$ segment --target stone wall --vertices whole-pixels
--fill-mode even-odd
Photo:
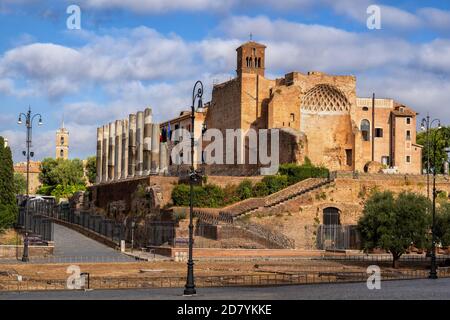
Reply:
[[[340,174],[338,178],[332,183],[316,190],[292,199],[275,207],[259,210],[250,214],[250,222],[261,224],[294,240],[297,248],[308,249],[313,241],[313,232],[323,221],[323,210],[328,207],[337,208],[340,212],[340,224],[356,224],[362,212],[366,200],[372,191],[376,190],[381,191],[390,190],[395,193],[406,191],[415,192],[427,196],[426,176],[416,175],[404,175],[360,174],[356,180],[351,174]],[[450,193],[450,182],[447,177],[439,176],[436,183],[437,189]]]
[[[23,254],[23,245],[15,246],[17,245],[0,245],[0,258],[21,258]],[[54,248],[53,244],[48,246],[29,246],[29,257],[33,258],[34,257],[44,257],[53,256]]]
[[[133,195],[139,185],[151,186],[156,185],[160,186],[161,188],[163,198],[161,204],[162,207],[169,203],[171,199],[171,193],[174,187],[178,182],[178,177],[152,176],[146,176],[141,178],[137,178],[106,184],[101,184],[88,187],[91,194],[92,200],[97,208],[106,212],[109,204],[111,203],[120,201],[124,203],[125,207],[125,213],[129,212],[131,208]]]

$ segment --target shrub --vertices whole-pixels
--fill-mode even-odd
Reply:
[[[291,164],[284,164],[280,165],[279,172],[280,175],[284,175],[288,176],[288,181],[289,185],[293,184],[306,179],[311,178],[325,178],[329,176],[329,170],[324,167],[317,167],[313,165],[305,160],[305,162],[303,165]]]
[[[223,192],[224,190],[224,204],[229,204],[240,201],[241,200],[240,195],[238,190],[237,192],[238,186],[230,184],[228,184],[224,187]]]
[[[245,179],[238,185],[235,191],[237,196],[240,200],[243,200],[252,197],[253,193],[253,185],[251,181],[247,179]]]
[[[269,195],[269,190],[267,184],[261,181],[261,182],[256,183],[253,189],[253,196],[256,197],[263,197]]]
[[[210,184],[203,186],[193,186],[193,203],[195,207],[220,207],[224,205],[225,194],[223,189],[218,186]],[[172,194],[172,200],[175,206],[189,206],[190,196],[190,186],[185,184],[179,184],[173,189]]]
[[[289,185],[288,181],[289,177],[285,175],[277,175],[275,176],[265,176],[262,181],[262,183],[263,183],[267,186],[268,194],[271,194],[279,191],[284,188],[285,188]]]

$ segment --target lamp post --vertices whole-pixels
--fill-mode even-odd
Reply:
[[[429,197],[429,188],[430,190],[429,182],[430,160],[430,134],[432,139],[431,139],[433,151],[433,174],[432,215],[432,235],[431,258],[431,265],[430,270],[429,279],[437,279],[436,256],[435,218],[436,210],[436,198],[437,194],[436,187],[436,171],[437,167],[436,160],[437,145],[436,136],[439,129],[441,129],[441,124],[439,119],[435,119],[431,121],[428,114],[426,118],[422,119],[422,123],[421,128],[427,132],[426,136],[427,144],[427,185],[428,199]],[[436,130],[430,133],[432,127],[434,122],[436,122],[437,126]]]
[[[191,128],[190,132],[191,138],[191,150],[189,178],[190,190],[190,203],[189,226],[189,255],[187,265],[187,279],[184,292],[184,295],[190,296],[196,294],[196,291],[194,277],[193,246],[193,187],[194,183],[198,181],[200,177],[200,173],[195,170],[194,163],[194,133],[195,111],[195,102],[198,98],[198,109],[202,108],[203,85],[201,81],[197,81],[194,86],[193,91],[192,97],[191,116]]]
[[[27,150],[23,151],[23,155],[25,155],[27,159],[27,170],[26,168],[27,175],[26,182],[27,180],[26,186],[27,184],[26,191],[26,209],[24,219],[24,227],[25,233],[24,246],[22,260],[24,262],[28,262],[29,258],[28,245],[29,245],[28,232],[27,220],[29,207],[29,178],[30,158],[34,157],[34,152],[30,152],[30,148],[32,147],[32,129],[33,121],[38,115],[39,117],[38,126],[43,124],[42,120],[42,116],[40,114],[36,114],[32,116],[31,108],[30,107],[26,114],[22,113],[19,114],[18,123],[20,126],[22,123],[22,116],[26,117],[25,118],[25,125],[27,130],[26,137],[26,146]]]

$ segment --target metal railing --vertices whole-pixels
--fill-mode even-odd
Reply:
[[[196,286],[199,287],[262,286],[285,285],[299,285],[312,284],[335,283],[367,282],[369,275],[365,272],[320,271],[322,272],[304,272],[293,274],[228,275],[200,276],[196,276]],[[90,276],[89,289],[127,289],[150,288],[182,288],[185,284],[185,276],[144,277],[124,278],[94,277]],[[36,279],[28,278],[21,281],[15,280],[0,280],[0,291],[22,291],[45,290],[67,290],[67,279]],[[382,272],[381,277],[381,281],[398,280],[406,280],[427,278],[429,274],[427,270],[403,270],[398,272]],[[450,271],[447,269],[439,269],[438,274],[440,278],[450,277]]]

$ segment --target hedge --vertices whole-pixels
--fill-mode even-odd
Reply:
[[[201,186],[194,186],[194,191],[193,202],[195,207],[206,207],[215,208],[224,206],[253,197],[263,197],[279,191],[291,185],[308,178],[319,177],[323,178],[328,177],[329,173],[328,169],[321,167],[316,167],[306,160],[304,165],[288,164],[281,165],[277,175],[265,176],[261,181],[254,184],[248,179],[243,180],[239,185],[228,185],[224,188],[215,185],[209,184]],[[188,184],[179,184],[172,190],[172,201],[175,206],[189,206],[190,194],[190,189]]]

